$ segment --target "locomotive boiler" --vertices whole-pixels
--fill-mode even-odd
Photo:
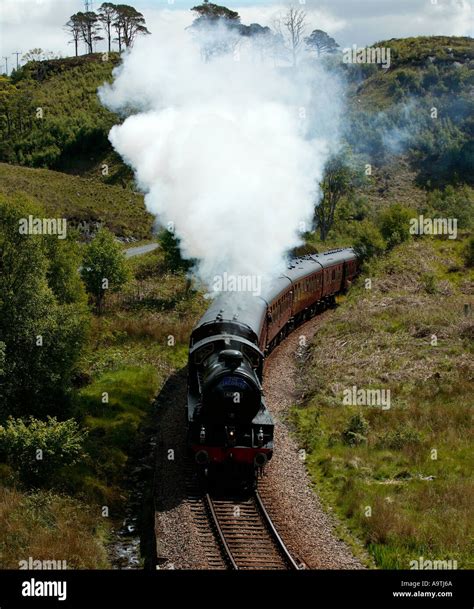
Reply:
[[[358,260],[352,249],[342,249],[319,254],[314,254],[290,260],[285,273],[278,277],[259,297],[248,293],[222,293],[216,297],[191,334],[188,367],[188,398],[187,405],[188,445],[196,463],[206,472],[227,464],[247,476],[254,477],[272,457],[273,449],[274,422],[266,406],[262,386],[262,380],[265,357],[285,336],[301,323],[335,302],[336,295],[347,290],[358,272]]]

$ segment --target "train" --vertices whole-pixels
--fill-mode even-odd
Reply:
[[[224,467],[229,468],[243,479],[257,479],[272,456],[274,448],[274,422],[265,402],[262,386],[265,357],[290,333],[299,325],[327,307],[335,305],[337,295],[346,292],[354,280],[359,270],[358,258],[351,247],[293,258],[288,263],[288,268],[258,295],[229,292],[219,294],[193,329],[189,346],[187,403],[186,407],[188,448],[197,466],[206,476]]]

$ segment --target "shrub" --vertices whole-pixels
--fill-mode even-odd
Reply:
[[[358,257],[362,260],[366,260],[374,256],[382,254],[385,250],[386,245],[384,240],[380,231],[372,222],[365,220],[359,224],[356,230],[353,248]]]
[[[436,294],[438,290],[437,285],[436,277],[434,273],[424,273],[421,278],[422,283],[425,291],[429,294]]]
[[[463,253],[466,266],[470,267],[474,267],[474,237],[470,237],[464,249]]]
[[[369,424],[362,414],[359,413],[351,417],[346,427],[342,433],[342,439],[345,444],[352,446],[362,444],[367,442],[367,436],[369,429]]]
[[[169,230],[163,230],[160,234],[158,240],[164,255],[165,270],[166,269],[174,273],[189,270],[192,265],[191,261],[182,258],[179,245],[180,243],[179,239]]]
[[[0,422],[5,420],[8,415],[17,416],[28,415],[41,416],[48,414],[64,413],[70,392],[70,383],[82,346],[85,341],[89,316],[85,302],[85,293],[82,283],[77,278],[77,268],[80,263],[74,252],[74,246],[67,240],[58,240],[56,236],[19,234],[19,219],[27,218],[29,213],[42,218],[43,212],[31,200],[19,195],[7,198],[0,194],[0,336],[4,344],[3,354],[0,358]]]
[[[82,446],[86,433],[80,430],[77,423],[72,419],[60,422],[54,417],[49,417],[44,421],[30,417],[27,421],[10,417],[5,426],[0,426],[0,453],[11,467],[18,472],[20,478],[23,482],[39,485],[52,485],[58,478],[59,471],[62,467],[74,465],[83,454]]]
[[[410,227],[410,220],[415,214],[409,209],[398,204],[396,204],[388,208],[382,212],[379,219],[380,229],[382,235],[386,242],[388,247],[391,248],[409,239],[410,235],[409,229]]]
[[[128,281],[130,273],[121,247],[111,232],[106,229],[101,229],[96,235],[88,247],[84,257],[81,273],[87,289],[90,294],[94,297],[98,312],[101,313],[106,291],[118,291]]]
[[[385,448],[395,450],[400,450],[406,446],[410,446],[419,445],[421,441],[421,435],[419,431],[411,427],[406,427],[386,432],[380,439],[378,442],[378,448]]]

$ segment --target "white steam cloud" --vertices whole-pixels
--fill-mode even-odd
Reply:
[[[258,275],[267,279],[282,271],[286,252],[300,242],[300,233],[311,228],[317,189],[327,158],[337,141],[341,94],[335,81],[316,61],[303,61],[297,70],[280,64],[263,46],[244,39],[228,53],[205,61],[195,38],[187,31],[172,28],[168,22],[162,30],[139,40],[114,74],[114,83],[100,88],[100,99],[106,106],[127,116],[123,123],[112,128],[109,137],[115,149],[134,170],[139,187],[146,193],[146,205],[163,226],[172,222],[184,257],[198,260],[196,271],[201,280],[209,286],[217,274]]]

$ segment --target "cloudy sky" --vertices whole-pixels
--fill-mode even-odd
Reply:
[[[315,28],[326,30],[345,48],[354,44],[361,46],[389,38],[423,35],[472,35],[471,0],[279,0],[275,1],[259,0],[213,0],[219,4],[223,4],[239,12],[243,24],[257,22],[263,25],[270,25],[275,16],[289,5],[304,8],[308,16],[308,33]],[[11,54],[17,51],[24,53],[30,49],[37,47],[65,56],[73,54],[73,47],[68,42],[68,36],[62,27],[73,13],[83,9],[84,0],[0,0],[0,52],[3,70],[6,56],[9,61],[9,70],[16,62],[16,57]],[[192,14],[189,9],[201,0],[127,0],[145,15],[149,29],[153,32],[154,24],[179,20],[184,27],[192,21]],[[94,0],[93,7],[97,9],[102,0]]]

